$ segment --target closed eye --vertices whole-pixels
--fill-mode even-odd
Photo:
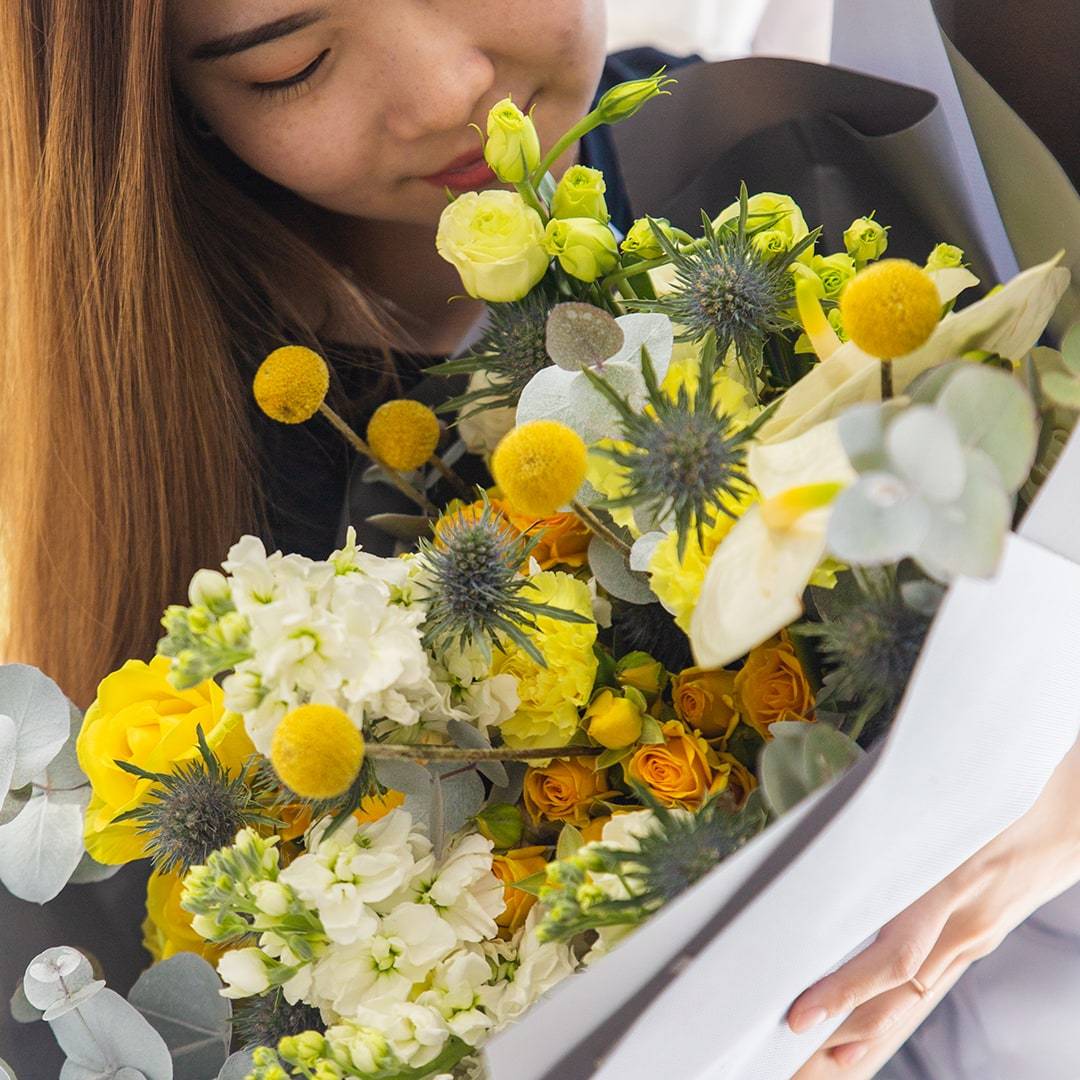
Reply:
[[[315,73],[329,54],[330,50],[326,49],[301,71],[286,79],[270,82],[258,82],[249,84],[252,89],[262,94],[272,95],[295,90],[303,86]]]

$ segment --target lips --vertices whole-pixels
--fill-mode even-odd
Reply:
[[[496,177],[485,161],[482,151],[473,150],[455,159],[443,171],[420,178],[426,182],[440,188],[446,187],[458,191],[473,190],[494,182]]]

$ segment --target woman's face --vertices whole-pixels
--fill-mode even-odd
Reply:
[[[480,156],[480,141],[470,122],[484,128],[489,107],[509,94],[526,112],[531,104],[542,142],[547,148],[588,110],[603,67],[606,36],[604,0],[316,0],[170,0],[170,53],[176,82],[217,136],[250,167],[319,206],[346,215],[393,222],[434,225],[447,201],[439,175],[463,158]]]

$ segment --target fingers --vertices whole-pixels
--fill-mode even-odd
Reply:
[[[847,1045],[880,1038],[895,1028],[910,1011],[925,999],[909,981],[899,987],[882,994],[857,1007],[825,1043],[826,1047],[838,1048]]]
[[[885,926],[871,945],[856,957],[806,991],[794,1002],[788,1016],[789,1027],[798,1034],[832,1017],[849,1013],[864,1003],[908,982],[917,975],[938,939],[952,909],[951,898],[936,889],[907,909]]]

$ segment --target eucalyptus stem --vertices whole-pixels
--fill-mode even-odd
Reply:
[[[616,550],[628,557],[631,551],[630,545],[605,524],[601,520],[594,512],[579,501],[573,501],[570,505],[575,514],[585,523],[589,530],[599,537]]]
[[[521,749],[506,747],[484,748],[467,748],[440,746],[414,746],[398,744],[367,742],[365,746],[365,756],[374,759],[407,760],[422,764],[429,762],[458,762],[469,763],[491,761],[525,761],[533,759],[597,756],[603,752],[603,747],[573,746]]]
[[[324,403],[320,406],[319,411],[355,450],[382,468],[395,487],[414,502],[429,515],[438,517],[438,510],[428,499],[397,471],[390,468],[380,461],[368,445],[351,426],[346,423],[333,409]]]

